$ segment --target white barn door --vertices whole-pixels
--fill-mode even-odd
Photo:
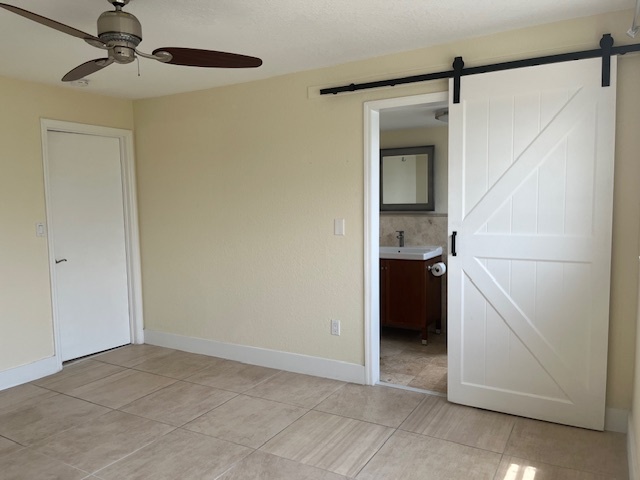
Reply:
[[[462,77],[460,104],[450,103],[449,234],[456,230],[457,256],[449,256],[449,364],[448,395],[449,401],[528,417],[600,430],[604,428],[610,281],[616,82],[616,58],[612,58],[611,87],[601,87],[601,59],[592,59]]]

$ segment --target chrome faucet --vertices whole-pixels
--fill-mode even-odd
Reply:
[[[395,232],[399,234],[395,237],[399,240],[399,247],[404,247],[404,231],[397,231]]]

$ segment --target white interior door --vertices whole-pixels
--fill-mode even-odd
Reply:
[[[56,263],[54,293],[56,300],[59,335],[59,350],[63,361],[131,343],[130,330],[122,181],[120,139],[111,137],[51,131],[47,132],[50,213],[53,248]]]
[[[616,59],[612,57],[612,87],[601,88],[601,60],[592,59],[463,77],[460,104],[450,104],[449,233],[457,231],[457,256],[449,256],[449,363],[448,396],[450,401],[533,418],[602,430],[604,425],[609,304],[614,152]]]

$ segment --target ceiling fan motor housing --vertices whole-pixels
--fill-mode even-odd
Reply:
[[[136,16],[120,10],[103,12],[98,19],[98,36],[111,50],[111,54],[116,62],[121,63],[131,63],[135,58],[135,49],[142,40],[142,27]]]

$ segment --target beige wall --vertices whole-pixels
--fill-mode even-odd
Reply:
[[[53,355],[53,337],[48,257],[46,239],[35,237],[35,223],[45,221],[45,211],[41,143],[40,118],[46,118],[132,129],[133,125],[132,102],[81,93],[70,89],[50,87],[0,77],[0,371],[30,363]]]
[[[603,33],[611,32],[623,42],[631,14],[625,12],[534,28],[246,84],[135,102],[135,109],[146,329],[299,353],[362,364],[364,359],[363,200],[363,101],[445,90],[446,82],[435,82],[328,97],[313,95],[319,86],[450,68],[453,57],[462,54],[469,66],[510,58],[595,47]],[[640,74],[640,57],[629,56],[619,59],[619,102],[615,188],[611,323],[609,345],[608,407],[629,408],[631,404],[637,290],[638,223],[640,219],[640,165],[638,161],[640,94],[636,84]],[[333,236],[333,218],[346,218],[346,237]],[[329,322],[331,318],[342,320],[342,336],[330,336]]]

